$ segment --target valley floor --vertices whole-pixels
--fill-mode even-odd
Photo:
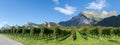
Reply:
[[[57,41],[57,39],[53,40],[50,40],[42,39],[41,40],[37,39],[39,40],[35,39],[25,36],[23,37],[18,35],[16,36],[17,35],[3,34],[4,35],[10,38],[18,41],[23,43],[25,45],[120,45],[120,37],[114,36],[110,38],[101,37],[101,39],[94,38],[88,37],[88,40],[83,39],[77,32],[76,34],[76,38],[78,38],[74,41],[72,41],[72,36],[70,36],[66,39],[62,41]]]

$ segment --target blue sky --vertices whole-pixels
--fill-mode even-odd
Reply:
[[[0,27],[6,24],[13,25],[22,25],[28,23],[26,22],[31,22],[35,23],[40,24],[46,21],[50,22],[54,22],[59,23],[57,22],[68,20],[72,17],[78,15],[81,11],[86,10],[95,10],[100,11],[104,10],[111,11],[118,11],[116,12],[120,13],[120,8],[119,4],[120,0],[0,0]]]

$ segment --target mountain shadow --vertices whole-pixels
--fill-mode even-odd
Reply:
[[[96,26],[105,26],[116,27],[120,27],[120,15],[116,16],[114,16],[106,18],[96,24]]]

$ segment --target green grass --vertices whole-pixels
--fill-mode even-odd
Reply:
[[[1,34],[4,35],[12,39],[20,42],[24,44],[25,45],[120,45],[120,37],[114,36],[110,38],[107,38],[103,37],[100,39],[88,37],[88,40],[86,40],[83,38],[82,37],[77,31],[76,34],[77,39],[74,41],[72,41],[72,35],[71,35],[66,39],[62,41],[58,41],[59,39],[50,40],[42,39],[35,39],[32,37],[31,39],[31,37],[26,35],[26,36],[17,35],[13,34]]]

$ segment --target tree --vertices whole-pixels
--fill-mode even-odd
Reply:
[[[76,28],[74,27],[72,28],[71,29],[72,39],[73,41],[76,40]]]

